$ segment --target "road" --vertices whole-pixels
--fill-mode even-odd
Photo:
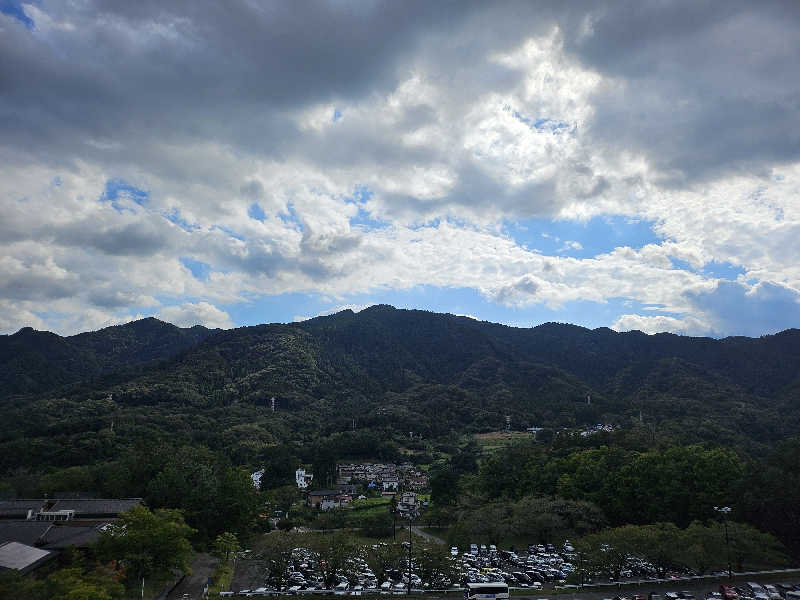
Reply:
[[[411,528],[413,533],[422,537],[429,541],[442,545],[446,544],[445,540],[444,540],[424,531],[418,527],[412,526]]]
[[[198,553],[191,565],[192,574],[185,577],[172,591],[168,596],[168,600],[182,600],[186,593],[191,600],[200,600],[209,577],[211,576],[220,559],[205,553]]]

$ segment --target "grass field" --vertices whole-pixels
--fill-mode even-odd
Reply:
[[[473,436],[477,443],[483,454],[488,454],[524,439],[532,440],[532,434],[525,432],[512,432],[498,431],[488,433],[474,434]]]

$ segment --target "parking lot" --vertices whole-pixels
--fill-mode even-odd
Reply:
[[[662,580],[657,579],[655,568],[643,560],[632,558],[620,581],[611,584],[601,576],[581,587],[566,585],[567,578],[579,567],[578,558],[568,541],[561,548],[545,545],[532,545],[524,551],[499,550],[491,546],[474,545],[464,550],[451,548],[449,565],[433,577],[428,569],[426,582],[422,571],[412,560],[410,580],[413,593],[432,593],[457,594],[465,582],[503,582],[508,584],[514,597],[538,599],[558,594],[581,600],[627,599],[627,600],[793,600],[792,582],[779,582],[787,587],[753,589],[736,584],[735,596],[714,596],[720,593],[718,586],[724,574],[718,573],[714,580],[699,579],[684,571],[668,572]],[[409,587],[408,559],[400,558],[383,569],[371,568],[366,556],[371,551],[379,551],[381,545],[377,545],[366,547],[357,555],[348,559],[346,568],[337,573],[333,584],[326,590],[317,556],[308,548],[295,548],[282,588],[283,593],[302,594],[334,593],[341,595],[405,595]],[[237,562],[231,589],[234,594],[247,596],[276,594],[278,590],[268,581],[263,560],[254,555],[242,555]]]

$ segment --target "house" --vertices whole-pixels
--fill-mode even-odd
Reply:
[[[351,496],[355,495],[356,491],[356,485],[352,484],[338,484],[336,487],[338,491],[342,494],[346,494]]]
[[[411,476],[406,478],[404,483],[404,487],[410,490],[419,491],[424,490],[428,488],[428,478],[423,475],[417,476]]]
[[[307,505],[313,508],[317,508],[324,511],[333,508],[337,508],[341,506],[340,494],[338,490],[317,490],[309,492],[306,501]]]
[[[265,471],[264,469],[261,469],[251,474],[252,479],[254,487],[258,490],[260,490],[261,483],[261,479]]]
[[[384,491],[392,490],[396,491],[399,486],[399,479],[395,476],[386,476],[382,482],[382,486]]]
[[[304,468],[298,468],[296,471],[296,481],[298,488],[303,489],[307,489],[313,479],[313,474],[306,472]]]
[[[397,504],[397,510],[402,514],[409,514],[417,511],[418,505],[417,495],[413,492],[404,492],[399,496],[399,500]]]

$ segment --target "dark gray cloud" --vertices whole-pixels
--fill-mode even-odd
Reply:
[[[797,28],[800,14],[796,3],[671,3],[653,2],[476,4],[461,2],[287,2],[253,3],[243,2],[88,2],[77,5],[43,3],[42,10],[55,24],[69,23],[73,30],[40,23],[41,36],[10,18],[0,39],[0,123],[5,157],[12,161],[28,155],[59,165],[79,159],[123,165],[132,160],[158,175],[193,177],[163,158],[155,145],[179,145],[211,140],[279,159],[299,153],[321,164],[417,163],[434,159],[429,150],[399,149],[391,137],[382,140],[345,133],[315,141],[298,130],[285,113],[321,102],[347,102],[390,91],[415,68],[426,68],[455,93],[470,95],[489,89],[500,91],[518,83],[521,74],[486,59],[558,24],[567,50],[584,65],[619,80],[622,85],[598,89],[591,132],[600,146],[641,151],[674,182],[714,176],[729,170],[756,172],[778,161],[795,160],[800,154],[800,84]],[[435,106],[410,107],[397,130],[414,129],[434,117]]]
[[[0,263],[0,300],[80,299],[64,313],[86,304],[114,311],[165,294],[165,280],[176,277],[174,288],[194,300],[215,285],[216,298],[276,289],[321,289],[352,277],[357,268],[391,262],[408,251],[370,228],[377,222],[396,233],[409,224],[452,222],[480,228],[506,221],[646,212],[644,191],[676,195],[699,182],[715,185],[734,174],[762,177],[775,167],[800,161],[800,8],[794,2],[539,2],[307,1],[267,2],[129,1],[67,3],[44,0],[27,8],[34,27],[0,14],[0,254],[20,259]],[[721,286],[712,294],[687,297],[703,314],[717,315],[720,331],[735,330],[734,315],[748,314],[764,327],[772,327],[755,305],[794,315],[790,289],[765,283],[746,296],[742,287]],[[737,235],[722,252],[709,252],[709,260],[728,261],[788,285],[795,275],[780,253],[752,252],[760,237]],[[541,280],[514,269],[493,286],[501,302],[547,301],[557,275],[544,272]],[[145,207],[123,197],[119,213],[99,202],[109,178],[149,191]],[[178,260],[184,256],[206,263],[225,283],[190,278]],[[206,305],[189,303],[181,311],[224,319]],[[788,238],[796,218],[786,209]],[[47,182],[56,175],[65,179],[64,188]],[[702,200],[686,211],[703,215]],[[670,207],[647,217],[658,222]],[[769,232],[771,215],[759,225]]]
[[[663,174],[664,179],[675,185],[736,172],[763,173],[766,168],[800,159],[800,79],[797,75],[800,62],[800,6],[795,2],[767,2],[756,5],[748,2],[615,2],[590,13],[591,32],[585,35],[565,35],[566,47],[588,66],[616,79],[617,85],[602,86],[595,97],[596,117],[591,125],[592,135],[606,147],[625,148],[643,153]]]
[[[703,293],[685,293],[686,297],[698,311],[708,316],[713,329],[720,335],[736,335],[757,336],[780,331],[790,327],[800,327],[800,294],[795,290],[779,284],[763,282],[751,289],[739,283],[730,281],[721,281],[714,291]]]

